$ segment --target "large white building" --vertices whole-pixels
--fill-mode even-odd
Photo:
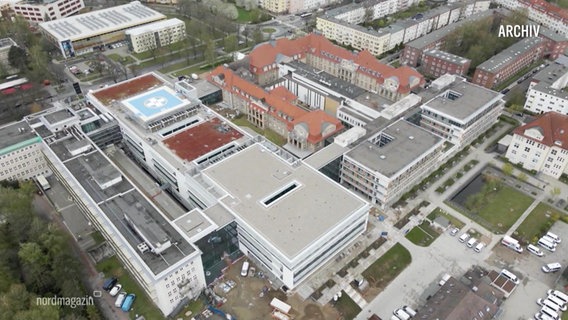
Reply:
[[[32,1],[27,1],[24,0],[16,2],[12,2],[11,7],[14,13],[23,17],[30,22],[37,23],[55,20],[70,16],[77,13],[82,9],[85,8],[84,0],[54,0]]]
[[[349,189],[354,190],[363,195],[371,202],[383,208],[391,205],[410,189],[438,167],[444,154],[445,139],[403,119],[400,119],[382,130],[372,135],[365,141],[343,155],[340,175],[341,183]]]
[[[39,24],[42,34],[50,41],[59,47],[64,57],[67,58],[91,52],[97,47],[103,46],[107,44],[125,40],[125,30],[160,20],[166,19],[166,16],[143,5],[138,1],[133,1],[127,4],[103,9],[56,20],[54,21],[43,22]]]
[[[512,163],[518,164],[528,170],[533,170],[553,177],[558,178],[563,174],[568,174],[568,116],[553,112],[547,112],[535,120],[519,127],[513,131],[513,137],[507,151],[506,156]]]
[[[436,93],[435,97],[424,103],[421,107],[421,126],[446,139],[460,149],[470,143],[496,123],[504,107],[503,95],[495,91],[467,82],[465,78],[447,74],[432,82],[430,89]]]
[[[48,167],[42,152],[41,139],[30,127],[25,121],[22,121],[9,124],[0,128],[0,180],[27,180],[35,177],[38,175],[50,175],[51,173]]]
[[[129,50],[136,53],[139,53],[164,46],[184,40],[186,36],[186,31],[185,24],[182,20],[175,18],[151,23],[125,31],[126,39],[128,43]]]
[[[524,107],[527,110],[534,113],[544,113],[552,111],[568,115],[568,66],[558,63],[552,63],[543,69],[533,77],[529,85],[526,96],[526,101]]]
[[[234,216],[237,222],[239,235],[239,244],[242,251],[273,274],[291,289],[295,287],[359,236],[366,228],[369,207],[367,202],[327,178],[316,170],[298,160],[291,159],[285,160],[260,144],[256,144],[212,166],[203,171],[204,176],[210,178],[226,192],[220,199],[220,204]]]

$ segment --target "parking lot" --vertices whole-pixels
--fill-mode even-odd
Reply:
[[[547,263],[559,262],[564,269],[568,264],[568,251],[566,247],[568,243],[568,224],[561,222],[557,222],[552,227],[550,231],[560,236],[563,242],[559,244],[555,252],[550,252],[544,249],[544,257],[539,257],[529,253],[525,250],[522,254],[518,254],[502,246],[497,247],[493,254],[488,260],[489,263],[493,263],[495,267],[500,267],[501,263],[505,266],[509,266],[513,263],[515,264],[509,268],[513,271],[521,278],[521,284],[511,296],[503,304],[503,319],[528,319],[534,316],[540,309],[536,302],[537,298],[545,298],[547,289],[557,289],[565,292],[565,288],[562,287],[561,271],[553,273],[544,273],[540,268]]]

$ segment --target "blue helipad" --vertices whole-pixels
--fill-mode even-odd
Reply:
[[[122,101],[123,103],[130,111],[145,122],[160,117],[163,113],[168,113],[185,105],[184,101],[177,97],[176,94],[173,90],[166,87],[161,87]]]

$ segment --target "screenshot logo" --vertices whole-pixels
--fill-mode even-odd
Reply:
[[[499,30],[498,37],[522,38],[534,37],[538,37],[539,32],[540,28],[540,25],[500,25]]]
[[[77,296],[67,297],[59,296],[55,295],[51,297],[36,297],[36,304],[42,306],[58,306],[69,307],[73,309],[81,306],[85,306],[94,305],[94,298],[102,296],[100,291],[94,291],[93,295]]]

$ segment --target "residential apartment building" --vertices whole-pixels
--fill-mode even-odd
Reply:
[[[505,103],[502,94],[468,82],[464,78],[451,75],[445,75],[432,82],[430,88],[437,93],[435,97],[429,100],[420,106],[421,112],[420,126],[442,137],[454,145],[458,150],[468,145],[497,122]]]
[[[15,14],[22,16],[27,20],[33,23],[37,23],[55,20],[67,17],[75,14],[85,7],[84,0],[44,0],[42,1],[24,1],[13,3],[12,2],[11,7]]]
[[[8,58],[9,56],[9,52],[12,46],[17,46],[17,44],[10,38],[2,38],[4,39],[0,39],[0,67],[9,74],[10,73],[16,72],[17,70],[11,66]]]
[[[546,45],[545,48],[545,58],[552,60],[556,59],[565,53],[568,48],[568,36],[553,31],[548,28],[541,26],[539,30],[539,37],[545,40]]]
[[[471,60],[454,55],[444,51],[434,49],[425,52],[422,58],[422,62],[420,70],[423,74],[433,76],[437,78],[445,74],[449,74],[463,76],[467,74],[471,61]]]
[[[391,205],[395,202],[406,192],[439,166],[443,152],[445,141],[441,137],[402,119],[400,119],[382,130],[370,136],[365,142],[361,143],[343,155],[340,174],[341,184],[348,188],[357,192],[373,203],[383,208]]]
[[[336,3],[340,1],[336,0],[289,0],[289,13],[293,14],[315,10],[326,7]]]
[[[358,4],[349,5],[335,9],[316,19],[316,28],[327,38],[345,45],[349,45],[359,50],[367,50],[377,56],[393,48],[397,45],[407,43],[428,34],[433,31],[473,15],[489,10],[489,0],[461,3],[455,3],[450,5],[438,7],[421,14],[419,18],[415,18],[399,21],[387,27],[376,30],[359,26],[363,21],[365,12],[364,7]],[[373,19],[381,18],[381,14],[387,15],[400,10],[391,6],[384,7],[386,2],[381,2],[380,7],[373,11],[377,15]]]
[[[568,92],[566,88],[568,87],[568,66],[558,63],[552,63],[540,71],[533,77],[529,85],[526,96],[526,101],[524,107],[528,111],[539,114],[553,111],[561,114],[568,115]]]
[[[50,175],[51,172],[43,155],[42,150],[42,140],[31,128],[25,121],[20,121],[0,127],[0,180],[26,180],[31,179],[39,175]]]
[[[553,177],[558,178],[563,174],[568,174],[568,116],[553,112],[546,112],[535,120],[531,122],[516,128],[513,132],[513,138],[507,150],[506,157],[513,163],[518,164],[529,170],[533,170]]]
[[[139,1],[133,1],[127,4],[112,7],[72,16],[52,21],[43,22],[39,24],[40,30],[45,37],[61,50],[63,57],[67,58],[92,52],[95,48],[103,46],[107,44],[125,40],[125,31],[132,28],[146,24],[166,19],[166,16],[154,10],[142,5]]]
[[[518,72],[543,58],[545,51],[545,41],[541,38],[525,38],[516,43],[479,65],[476,69],[473,76],[472,82],[488,88],[494,88],[505,81]]]
[[[511,10],[526,10],[529,19],[554,31],[563,34],[564,36],[568,36],[568,10],[561,8],[554,4],[543,0],[496,0],[497,3]]]
[[[129,49],[133,52],[139,53],[158,48],[184,40],[186,37],[186,30],[184,21],[176,18],[165,20],[147,24],[142,26],[130,29],[125,31],[125,34]]]
[[[290,0],[259,0],[259,7],[276,14],[281,14],[288,13],[290,8]]]

